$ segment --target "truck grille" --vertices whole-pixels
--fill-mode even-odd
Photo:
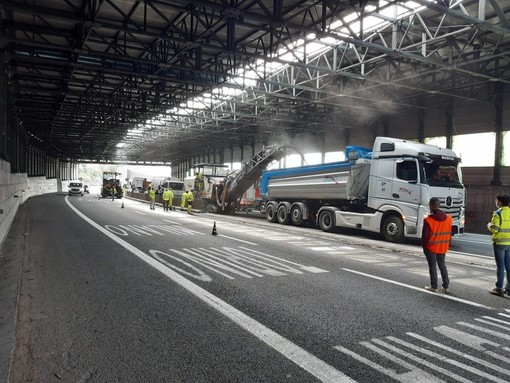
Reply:
[[[452,198],[451,205],[449,206],[448,207],[446,202],[447,198],[439,198],[440,200],[440,206],[443,211],[451,216],[452,216],[453,220],[457,220],[460,218],[460,214],[462,206],[462,199],[458,198]]]

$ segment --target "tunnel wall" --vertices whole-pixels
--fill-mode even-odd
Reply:
[[[0,244],[3,242],[9,230],[20,205],[26,201],[31,197],[48,193],[57,192],[57,179],[46,179],[46,177],[28,177],[26,173],[11,173],[11,165],[7,162],[0,160]]]

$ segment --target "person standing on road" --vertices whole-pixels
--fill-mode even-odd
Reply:
[[[155,210],[155,197],[156,197],[154,188],[153,187],[149,187],[149,192],[150,208],[151,210]]]
[[[164,211],[168,211],[169,209],[169,205],[170,193],[169,189],[165,188],[162,197],[163,201],[163,205]]]
[[[497,276],[496,287],[489,292],[492,294],[503,297],[505,293],[510,294],[510,207],[508,206],[510,203],[510,196],[506,194],[500,194],[496,196],[496,204],[497,210],[493,213],[491,221],[487,225],[488,228],[492,235],[493,248],[497,269]],[[507,281],[506,285],[504,284],[505,278],[505,269]]]
[[[185,208],[186,207],[188,194],[186,191],[184,191],[181,197],[181,208]]]
[[[168,209],[171,210],[175,210],[175,207],[173,207],[173,203],[174,193],[172,188],[170,187],[169,186],[168,192],[169,198],[169,202]]]
[[[115,201],[115,199],[117,192],[116,186],[114,183],[111,188],[111,191],[112,201]]]
[[[430,282],[430,286],[425,286],[425,290],[436,292],[438,288],[437,266],[439,268],[442,280],[442,291],[449,294],[449,280],[448,273],[445,261],[445,257],[451,243],[452,225],[452,217],[444,212],[440,208],[440,202],[438,198],[434,197],[429,200],[429,207],[431,212],[424,220],[421,240],[423,251],[426,257],[429,268]]]
[[[191,214],[192,206],[192,205],[194,198],[193,190],[190,190],[187,194],[187,206],[188,214]]]

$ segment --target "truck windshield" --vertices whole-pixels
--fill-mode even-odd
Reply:
[[[207,165],[204,165],[197,167],[196,172],[199,173],[203,174],[205,176],[218,176],[223,177],[227,175],[228,171],[228,167],[223,165],[220,165],[211,164]]]
[[[454,187],[462,187],[462,179],[459,167],[457,163],[450,161],[445,161],[435,160],[431,162],[422,162],[426,182],[431,186]]]
[[[184,182],[172,181],[165,181],[163,187],[166,188],[171,188],[175,191],[180,191],[184,190]]]

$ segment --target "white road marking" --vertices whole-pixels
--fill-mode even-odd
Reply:
[[[180,250],[172,249],[168,249],[173,255],[157,250],[148,250],[154,257],[175,270],[182,271],[182,273],[195,279],[204,280],[202,275],[197,275],[196,270],[191,270],[191,273],[181,269],[182,265],[188,265],[183,259],[196,264],[200,267],[205,268],[229,279],[234,279],[235,275],[247,278],[257,277],[261,278],[265,276],[280,277],[290,274],[303,274],[304,272],[315,273],[325,273],[329,271],[312,266],[307,266],[272,256],[271,255],[243,247],[229,247],[217,248],[211,247],[209,248],[184,248]],[[106,229],[115,234],[125,236],[123,232],[113,230],[105,225]],[[181,264],[173,264],[172,259],[180,263]],[[211,282],[212,278],[208,277],[206,281]]]
[[[340,371],[305,350],[284,337],[273,331],[229,304],[167,267],[157,260],[151,257],[132,245],[108,231],[81,212],[69,203],[67,195],[65,201],[72,210],[88,223],[95,228],[148,264],[156,269],[173,281],[204,302],[231,320],[242,328],[256,337],[314,376],[322,382],[331,383],[352,383],[357,381],[350,378]]]
[[[494,335],[498,337],[503,338],[507,340],[510,340],[510,335],[500,333],[500,332],[495,331],[491,330],[465,322],[458,322],[460,325],[474,329],[491,335]]]
[[[415,362],[423,365],[431,369],[442,373],[447,376],[452,377],[456,379],[461,382],[467,383],[471,383],[473,382],[438,366],[414,355],[410,353],[406,350],[403,350],[388,343],[382,340],[378,339],[373,339],[372,341],[377,344],[390,350],[393,352],[410,359]],[[392,337],[388,337],[389,340],[394,340],[390,338]],[[430,380],[426,379],[425,381],[427,382]]]
[[[492,245],[492,241],[490,239],[486,240],[484,237],[483,240],[478,240],[460,239],[460,238],[455,241],[456,242],[474,243],[480,245],[480,244],[485,245]]]
[[[399,344],[429,356],[441,360],[439,361],[445,362],[484,378],[499,383],[508,383],[507,380],[501,379],[493,376],[478,369],[457,361],[453,359],[445,357],[442,355],[424,348],[412,344],[394,337],[386,337],[389,339]],[[483,365],[488,366],[488,363],[476,358],[458,351],[450,347],[445,346],[439,343],[413,333],[408,333],[406,334],[422,340],[425,342],[448,351],[455,354],[466,358],[471,361],[479,362]]]
[[[462,344],[478,351],[486,351],[486,348],[481,345],[485,344],[490,345],[496,347],[500,347],[500,344],[480,337],[475,335],[470,334],[463,331],[459,330],[446,326],[438,326],[433,329],[444,336]]]
[[[473,349],[482,352],[488,356],[493,359],[497,359],[510,364],[510,359],[498,354],[500,353],[488,350],[484,347],[482,345],[486,344],[492,346],[491,349],[497,348],[501,348],[501,344],[495,342],[490,340],[455,329],[451,328],[447,326],[441,326],[434,328],[437,332],[446,337],[452,339]],[[508,375],[509,371],[505,369],[503,373]]]
[[[500,319],[487,316],[483,316],[482,318],[483,318],[494,321],[499,323],[508,324],[506,325],[510,326],[510,322],[506,321]],[[509,328],[510,330],[510,327]]]
[[[371,367],[375,370],[380,372],[398,381],[403,383],[407,383],[411,381],[419,383],[421,382],[426,383],[433,381],[438,382],[438,379],[430,380],[424,380],[418,379],[419,374],[415,370],[414,366],[395,356],[391,355],[390,361],[391,360],[403,367],[409,370],[409,372],[398,374],[395,370],[388,368],[382,366],[348,349],[341,346],[335,346],[334,349],[344,353],[361,362]],[[381,352],[378,354],[386,353],[382,350],[378,349]],[[432,376],[428,376],[425,378],[432,378]],[[366,341],[364,345],[366,346]]]
[[[237,241],[251,245],[256,246],[258,246],[258,244],[251,242],[247,241],[232,237],[224,235],[219,235],[217,236],[222,237]]]
[[[424,293],[431,294],[440,298],[456,301],[465,304],[473,306],[487,309],[494,310],[495,308],[453,296],[449,294],[444,294],[436,293],[425,290],[425,289],[399,282],[380,277],[373,275],[357,271],[345,268],[342,268],[342,270],[352,273],[365,276],[367,277],[396,285],[404,287]]]
[[[477,318],[476,321],[483,323],[488,324],[495,327],[508,331],[510,331],[510,327],[499,324],[494,323],[485,319]]]
[[[422,347],[416,346],[413,344],[391,336],[386,339],[388,339],[403,346],[408,347],[412,350],[420,352],[433,358],[439,359],[442,362],[450,364],[458,368],[465,370],[489,380],[499,383],[509,383],[504,379],[500,379],[493,376],[476,368],[467,365],[450,358],[447,358],[441,355]],[[457,355],[464,356],[468,359],[478,359],[467,355],[462,355],[462,353],[450,347],[445,346],[441,344],[427,339],[416,334],[407,333],[407,335],[419,337],[421,339],[425,342],[430,341],[427,343],[433,344],[436,346],[451,352]]]
[[[145,213],[134,210],[133,212],[138,214],[146,216],[145,215],[147,214]]]
[[[165,219],[163,219],[163,221],[177,225],[181,225],[182,227],[182,224],[171,220]]]
[[[241,276],[245,278],[252,278],[250,274],[254,275],[258,277],[263,277],[263,275],[250,271],[246,273],[237,270],[233,267],[228,266],[228,262],[221,262],[214,259],[214,257],[206,256],[202,254],[198,251],[193,251],[190,249],[183,249],[191,254],[186,253],[183,251],[173,249],[169,250],[204,267],[225,277],[229,279],[235,279],[235,278],[219,270],[224,270],[237,275]]]
[[[434,327],[435,331],[444,337],[445,341],[437,341],[412,332],[405,332],[415,343],[392,336],[388,336],[383,339],[374,338],[368,341],[358,343],[372,352],[362,352],[361,355],[342,346],[337,346],[333,348],[398,381],[405,382],[420,382],[443,381],[444,377],[449,381],[472,382],[466,378],[455,373],[455,369],[479,376],[475,381],[479,380],[506,383],[509,379],[504,379],[500,376],[510,376],[510,371],[507,366],[510,360],[504,353],[510,349],[493,340],[507,339],[507,333],[494,331],[478,326],[463,322],[457,322],[456,324],[474,329],[476,335],[447,326],[440,326]],[[509,323],[498,319],[486,316],[482,316],[487,319],[481,323],[492,325],[491,321]],[[458,346],[457,342],[466,347],[470,348],[473,352],[468,352],[462,347],[451,347],[446,344],[446,340]],[[444,362],[454,368],[447,369],[440,367]],[[486,339],[478,333],[483,332],[489,334]],[[426,376],[437,372],[442,376]],[[459,358],[466,359],[465,363],[459,362]],[[424,343],[426,346],[415,344],[416,342]],[[400,366],[395,370],[389,366]],[[419,370],[425,365],[426,371]],[[509,328],[501,326],[504,331]],[[489,368],[494,373],[488,373]],[[477,321],[482,318],[473,318]]]
[[[256,256],[264,258],[274,259],[277,263],[281,262],[296,266],[298,270],[299,269],[300,269],[316,273],[329,272],[326,270],[321,269],[311,266],[305,266],[301,264],[294,262],[282,259],[268,254],[257,251],[252,249],[242,247],[240,248],[248,252],[252,253],[253,256]]]

